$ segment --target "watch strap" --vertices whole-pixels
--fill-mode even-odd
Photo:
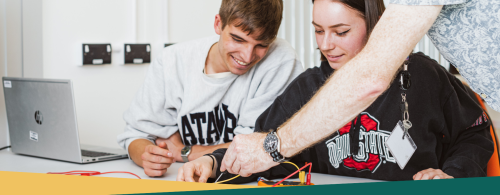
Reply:
[[[187,152],[185,152],[181,153],[182,160],[185,162],[189,162],[188,155],[190,154],[191,150],[191,146],[185,146],[182,150],[182,151],[186,151],[187,149]]]
[[[286,161],[285,157],[282,155],[276,150],[276,151],[270,153],[271,157],[272,157],[274,162],[276,162],[280,163],[284,161]]]
[[[189,162],[187,155],[185,155],[187,156],[183,155],[181,156],[184,162]]]

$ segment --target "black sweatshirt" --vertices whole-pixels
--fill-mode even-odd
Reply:
[[[354,139],[359,146],[357,155],[351,155],[350,148],[353,141],[348,137],[351,127],[351,122],[329,137],[295,156],[290,160],[300,166],[307,162],[312,162],[312,172],[349,176],[383,180],[411,180],[414,174],[427,168],[441,169],[447,174],[456,178],[463,177],[477,177],[486,176],[486,170],[487,164],[493,153],[493,143],[489,132],[490,122],[479,105],[472,91],[433,60],[421,53],[410,55],[410,62],[408,69],[411,75],[411,87],[406,91],[410,118],[413,125],[408,131],[418,148],[402,171],[386,147],[384,143],[402,116],[400,108],[402,90],[399,86],[399,79],[395,79],[387,90],[371,105],[359,115],[361,122],[358,139]],[[276,129],[308,102],[334,71],[327,62],[323,62],[320,67],[311,68],[299,75],[261,116],[256,120],[255,132],[267,132],[271,129]],[[247,178],[240,177],[227,183],[242,183],[255,181],[259,175],[268,178],[282,178],[297,170],[289,164],[281,164],[267,171],[255,174]],[[220,165],[226,149],[219,149],[213,153]],[[224,175],[220,180],[230,178],[235,175]],[[217,169],[217,177],[221,173]]]

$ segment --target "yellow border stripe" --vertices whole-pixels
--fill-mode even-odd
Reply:
[[[15,172],[0,171],[0,194],[87,194],[99,195],[118,194],[147,193],[185,191],[214,190],[219,189],[230,189],[255,188],[258,186],[226,185],[228,184],[207,184],[157,180],[116,178],[88,176],[51,175],[49,174],[33,173]]]

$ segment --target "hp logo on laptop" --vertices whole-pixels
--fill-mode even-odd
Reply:
[[[35,113],[34,118],[35,116],[35,120],[37,124],[41,125],[43,120],[43,117],[41,112],[37,110]]]

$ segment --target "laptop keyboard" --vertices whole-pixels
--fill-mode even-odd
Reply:
[[[99,157],[104,156],[113,155],[115,154],[102,152],[91,151],[85,150],[81,150],[82,154],[82,156],[91,157]]]

